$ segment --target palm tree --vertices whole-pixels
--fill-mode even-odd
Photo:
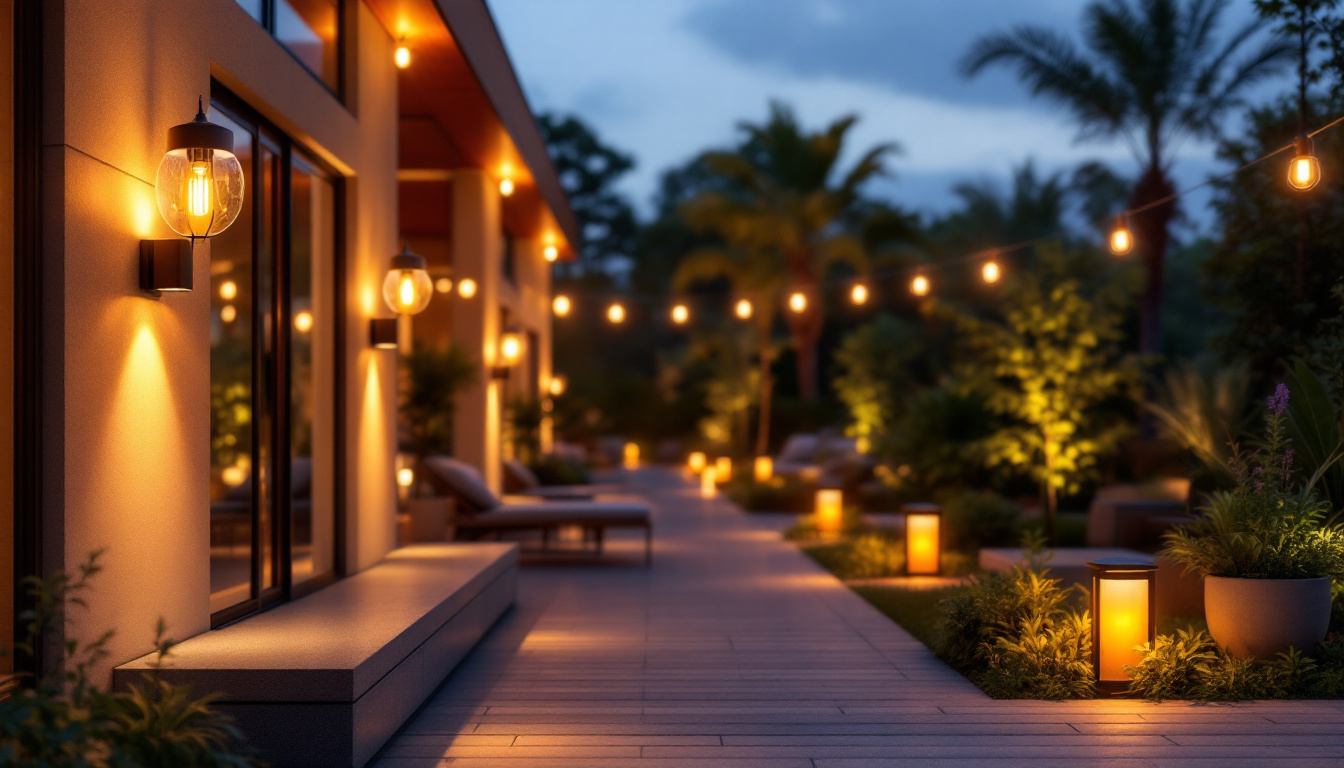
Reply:
[[[1221,116],[1240,104],[1247,87],[1268,76],[1293,55],[1294,47],[1278,37],[1261,43],[1242,56],[1260,26],[1259,20],[1246,23],[1223,41],[1215,33],[1230,0],[1094,0],[1083,10],[1083,50],[1067,34],[1031,25],[979,38],[962,62],[963,73],[971,77],[994,63],[1013,67],[1035,95],[1045,96],[1070,110],[1079,126],[1079,139],[1125,139],[1141,168],[1127,204],[1131,211],[1158,202],[1176,191],[1169,176],[1176,149],[1183,139],[1216,139]],[[1135,216],[1131,224],[1147,272],[1141,315],[1140,352],[1156,355],[1161,345],[1161,306],[1163,263],[1170,237],[1170,225],[1177,212],[1174,203],[1160,204]]]
[[[791,109],[778,102],[771,104],[769,119],[762,125],[743,123],[740,128],[747,136],[734,152],[709,152],[701,157],[705,167],[722,182],[683,204],[681,213],[694,230],[715,234],[729,248],[749,255],[753,273],[759,269],[768,279],[754,279],[750,291],[755,294],[759,325],[774,318],[774,309],[782,304],[784,291],[804,293],[808,300],[805,311],[785,313],[797,359],[798,378],[803,399],[811,401],[818,396],[819,375],[817,347],[826,319],[819,286],[833,265],[847,263],[860,273],[867,270],[867,251],[851,224],[860,205],[859,189],[866,181],[884,173],[883,159],[897,148],[885,143],[867,150],[847,172],[837,168],[846,136],[858,118],[852,116],[841,117],[819,133],[805,133]],[[691,268],[703,277],[717,274],[706,262]],[[699,258],[726,265],[718,274],[727,274],[730,258]],[[762,400],[763,413],[768,413],[767,401]]]

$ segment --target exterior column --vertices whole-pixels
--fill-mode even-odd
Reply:
[[[500,317],[499,303],[501,238],[500,197],[492,179],[480,169],[454,170],[452,180],[452,238],[453,272],[455,283],[468,278],[476,282],[478,292],[470,299],[454,296],[452,322],[454,341],[479,363],[477,384],[458,393],[456,397],[453,443],[455,457],[479,470],[489,487],[498,494],[501,487],[501,418],[502,394],[499,382],[491,378],[490,369],[495,363]]]

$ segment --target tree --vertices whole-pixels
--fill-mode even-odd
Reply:
[[[538,123],[553,163],[579,225],[581,242],[576,245],[579,269],[587,271],[604,271],[612,257],[629,257],[634,251],[638,226],[633,209],[626,197],[615,190],[615,183],[634,167],[634,158],[603,143],[592,129],[575,117],[544,113],[538,116]]]
[[[963,204],[963,208],[934,223],[931,236],[961,249],[977,249],[1029,240],[1058,233],[1062,228],[1068,189],[1059,173],[1041,177],[1030,159],[1014,170],[1011,187],[1006,194],[993,180],[987,179],[974,182],[963,182],[954,186],[953,191]]]
[[[771,291],[757,296],[757,310],[764,314],[782,303],[784,290],[804,292],[808,299],[805,311],[787,313],[786,319],[796,353],[800,395],[809,402],[817,398],[819,381],[818,342],[824,329],[825,309],[819,288],[831,267],[844,262],[860,273],[867,269],[867,253],[862,240],[847,223],[861,201],[859,190],[865,182],[885,172],[884,159],[896,149],[891,143],[871,147],[846,171],[838,167],[846,136],[858,118],[854,116],[841,117],[819,133],[806,133],[789,107],[775,101],[765,124],[740,124],[746,137],[733,152],[709,152],[701,157],[704,166],[721,180],[719,188],[712,188],[682,205],[682,214],[693,229],[716,234],[726,246],[752,255],[770,279],[757,281],[761,287],[768,283]]]
[[[1120,353],[1122,309],[1119,296],[1113,291],[1090,297],[1083,294],[1079,280],[1070,277],[1062,252],[1043,252],[1041,269],[1022,276],[1006,295],[1002,320],[983,319],[950,310],[964,336],[970,358],[961,375],[985,396],[988,407],[1004,419],[1004,424],[984,442],[988,465],[1026,470],[1040,485],[1046,506],[1047,534],[1053,544],[1059,492],[1077,492],[1081,482],[1094,474],[1101,458],[1114,451],[1127,429],[1123,422],[1106,418],[1102,406],[1130,391],[1139,381],[1138,369]]]
[[[912,384],[909,364],[922,354],[923,336],[916,326],[885,313],[845,336],[835,357],[842,372],[833,380],[837,395],[850,411],[851,423],[846,433],[857,440],[860,451],[867,453],[892,429],[901,413],[903,401]]]
[[[1153,205],[1131,220],[1138,250],[1147,271],[1140,316],[1140,351],[1154,356],[1161,348],[1161,315],[1164,260],[1170,238],[1170,224],[1178,212],[1174,203],[1156,204],[1176,191],[1169,177],[1176,147],[1186,138],[1217,138],[1221,117],[1240,104],[1247,87],[1272,74],[1295,53],[1293,47],[1278,36],[1260,44],[1238,60],[1239,51],[1251,45],[1260,21],[1245,24],[1222,41],[1214,34],[1230,0],[1094,0],[1085,7],[1083,18],[1084,51],[1067,35],[1047,28],[1026,26],[981,37],[962,60],[963,71],[971,77],[992,64],[1012,66],[1036,95],[1044,96],[1068,108],[1079,125],[1079,139],[1124,138],[1139,164],[1141,172],[1130,194],[1127,208],[1134,210]]]

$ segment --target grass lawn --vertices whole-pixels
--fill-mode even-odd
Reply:
[[[963,587],[950,587],[931,589],[904,589],[899,587],[851,585],[852,590],[927,646],[934,647],[937,625],[942,615],[938,605],[941,600]]]

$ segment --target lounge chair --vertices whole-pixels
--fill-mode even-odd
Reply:
[[[603,486],[585,485],[558,485],[544,486],[534,473],[523,463],[514,459],[503,461],[503,478],[505,490],[509,494],[539,498],[545,500],[594,500],[598,495],[613,493],[615,489]]]
[[[541,532],[544,551],[549,548],[551,534],[560,528],[574,526],[585,530],[585,540],[594,540],[597,556],[602,554],[604,534],[607,528],[642,528],[645,532],[645,565],[652,563],[652,528],[650,510],[646,503],[630,500],[565,500],[514,502],[501,502],[489,489],[475,468],[447,457],[432,457],[425,460],[424,479],[440,491],[455,499],[458,512],[455,529],[459,538],[478,539],[492,534],[499,538],[504,532],[536,530]]]

